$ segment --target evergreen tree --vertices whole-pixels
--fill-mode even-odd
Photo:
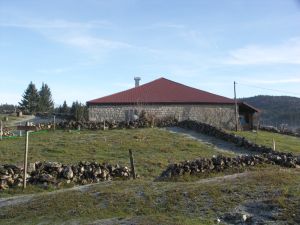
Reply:
[[[52,112],[54,108],[54,103],[53,103],[51,91],[48,85],[43,83],[41,88],[39,92],[39,103],[38,108],[40,112]]]
[[[79,121],[87,119],[87,108],[86,106],[82,104],[77,101],[75,102],[73,102],[71,109],[71,113],[73,117],[74,117],[76,121]]]
[[[24,93],[22,97],[24,97],[23,98],[19,104],[19,105],[25,112],[33,114],[37,112],[38,108],[39,99],[39,95],[35,85],[31,81]]]
[[[65,100],[63,104],[61,107],[61,113],[68,114],[70,110],[69,109],[68,105],[67,104]]]

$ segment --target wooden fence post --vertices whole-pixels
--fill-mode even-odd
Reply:
[[[56,129],[56,116],[54,114],[53,121],[53,128],[55,132]]]
[[[24,169],[23,184],[23,189],[27,188],[26,187],[27,171],[27,162],[28,154],[29,138],[29,131],[26,131],[25,149],[24,158]]]
[[[276,151],[276,143],[273,137],[273,150]]]
[[[2,142],[3,130],[3,124],[1,118],[0,120],[0,139]]]
[[[131,166],[131,174],[134,180],[135,178],[136,180],[136,176],[134,164],[134,160],[133,156],[132,151],[133,150],[129,149],[130,162]]]

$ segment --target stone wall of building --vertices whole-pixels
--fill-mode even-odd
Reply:
[[[180,121],[187,120],[194,120],[212,125],[218,127],[229,129],[234,129],[234,114],[235,110],[233,105],[205,105],[201,104],[197,105],[187,104],[188,105],[180,104],[175,105],[156,104],[151,105],[89,105],[89,120],[96,122],[96,121],[100,122],[105,120],[110,121],[126,121],[131,120],[136,116],[134,115],[139,115],[141,111],[145,111],[147,114],[156,118],[162,118],[171,116],[174,117]]]

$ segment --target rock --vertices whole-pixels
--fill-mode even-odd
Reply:
[[[36,164],[34,163],[29,163],[28,172],[29,173],[31,173],[35,171],[36,169]]]
[[[70,166],[66,166],[63,170],[62,174],[63,172],[63,177],[69,180],[73,178],[74,174],[71,167]]]

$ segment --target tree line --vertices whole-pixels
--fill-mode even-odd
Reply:
[[[26,114],[35,114],[39,113],[46,114],[50,114],[54,113],[59,114],[71,116],[78,121],[81,120],[86,120],[88,116],[87,106],[77,101],[72,103],[71,108],[67,105],[66,101],[58,107],[54,108],[54,102],[52,98],[52,94],[50,88],[47,84],[43,83],[39,91],[33,82],[30,82],[22,97],[22,99],[19,103],[19,109],[21,110]]]

